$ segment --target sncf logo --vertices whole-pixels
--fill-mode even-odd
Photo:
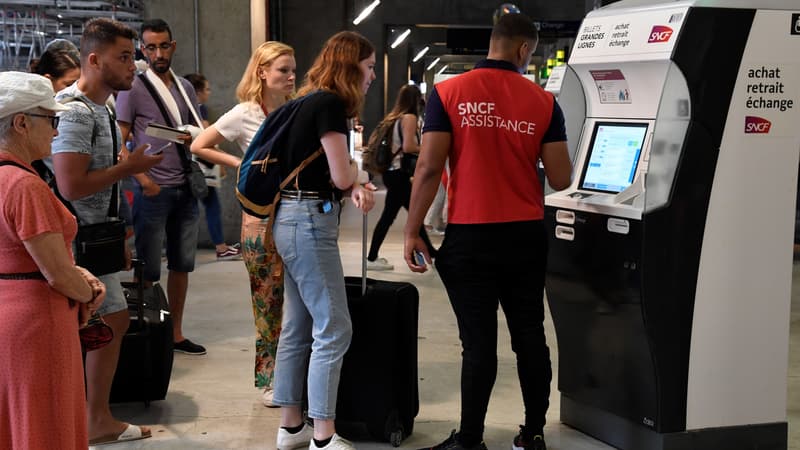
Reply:
[[[660,43],[669,41],[673,32],[673,29],[669,27],[661,25],[657,25],[652,28],[649,36],[648,43]]]
[[[752,116],[746,116],[745,123],[745,134],[764,134],[769,133],[771,126],[771,122],[763,118]]]

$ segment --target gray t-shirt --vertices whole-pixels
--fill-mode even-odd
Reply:
[[[59,114],[60,118],[58,129],[58,135],[54,139],[52,145],[52,153],[79,153],[91,155],[89,170],[103,169],[113,165],[113,143],[109,113],[105,105],[96,104],[86,97],[78,88],[77,82],[56,94],[57,101],[72,97],[80,97],[93,108],[91,112],[82,101],[74,100],[65,105],[71,109]],[[103,222],[108,220],[107,216],[112,190],[112,185],[98,192],[71,202],[77,214],[80,224],[91,224]],[[117,143],[121,142],[119,127],[115,123],[113,132],[117,134]],[[93,129],[95,134],[95,142],[92,146]]]

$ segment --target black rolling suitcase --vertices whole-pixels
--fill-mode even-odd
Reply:
[[[419,409],[417,347],[419,295],[415,286],[409,283],[366,279],[366,266],[362,266],[362,277],[346,277],[345,281],[353,331],[352,341],[343,361],[338,393],[336,427],[343,436],[358,439],[366,432],[372,439],[390,442],[395,448],[413,432],[414,421]],[[366,231],[366,215],[363,226]],[[362,252],[362,261],[367,256]]]
[[[141,401],[147,405],[154,400],[162,400],[166,397],[173,365],[173,329],[167,299],[161,286],[157,283],[148,288],[144,288],[142,273],[142,263],[134,261],[135,273],[138,283],[126,282],[122,283],[128,304],[130,319],[129,329],[123,338],[118,365],[113,382],[110,397],[111,403]]]

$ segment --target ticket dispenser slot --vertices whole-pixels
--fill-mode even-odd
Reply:
[[[558,225],[555,230],[555,234],[556,238],[568,241],[573,241],[575,237],[575,233],[574,228],[565,226]]]
[[[575,223],[575,212],[571,211],[563,210],[558,210],[556,213],[556,222],[571,225]]]

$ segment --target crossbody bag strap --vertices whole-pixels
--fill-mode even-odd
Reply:
[[[91,146],[94,147],[96,143],[97,129],[97,120],[92,106],[85,100],[79,96],[62,98],[60,104],[66,104],[77,101],[83,104],[89,111],[93,118],[94,123],[92,131],[91,142]],[[117,164],[119,147],[117,139],[115,115],[107,105],[105,107],[108,112],[110,124],[110,131],[112,139],[112,166]],[[112,185],[112,192],[107,213],[107,217],[117,218],[119,214],[119,192],[118,181]],[[56,196],[68,209],[76,218],[80,221],[76,211],[69,201],[60,194],[55,177],[53,177],[51,188]]]
[[[32,171],[28,168],[14,161],[10,161],[6,160],[7,161],[0,161],[0,166],[4,166],[8,165],[17,167],[28,172],[38,176],[35,171]]]
[[[107,105],[105,107],[108,113],[112,140],[112,166],[117,164],[119,147],[117,136],[117,132],[116,119],[114,114]],[[110,202],[108,210],[108,217],[115,218],[119,216],[119,188],[118,186],[119,182],[115,182],[112,186],[112,190]]]
[[[144,74],[139,74],[138,76],[150,94],[160,111],[164,119],[166,125],[174,129],[175,125],[168,113],[161,97],[153,85]],[[186,154],[187,150],[185,145],[176,143],[175,144],[180,150],[178,153],[185,171],[189,171],[190,160]]]

